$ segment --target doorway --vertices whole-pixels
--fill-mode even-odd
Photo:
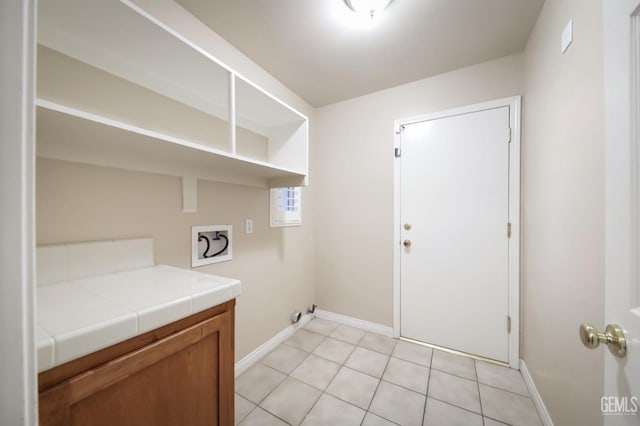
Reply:
[[[394,335],[401,337],[519,367],[518,339],[519,319],[519,119],[520,97],[515,97],[397,121],[395,177],[395,246]]]

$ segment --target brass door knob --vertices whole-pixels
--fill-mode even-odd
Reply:
[[[606,344],[613,355],[621,358],[626,356],[627,348],[626,339],[622,330],[618,325],[612,324],[607,325],[605,333],[600,333],[593,325],[586,323],[582,323],[579,328],[579,332],[580,338],[584,346],[591,349],[594,349],[598,347],[600,343]]]
[[[412,243],[411,240],[405,240],[404,239],[403,244],[405,247],[410,247]]]

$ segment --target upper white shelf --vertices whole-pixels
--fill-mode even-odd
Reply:
[[[303,184],[306,174],[302,171],[278,167],[268,163],[236,155],[200,144],[152,131],[37,98],[37,151],[39,157],[72,161],[91,164],[178,176],[190,176],[208,180],[262,187],[273,186],[298,186]]]
[[[308,166],[308,119],[304,116],[251,83],[217,60],[209,53],[183,38],[151,16],[125,0],[41,0],[38,11],[37,156],[130,169],[264,187],[305,185]]]

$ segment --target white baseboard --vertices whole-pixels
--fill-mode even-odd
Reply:
[[[541,420],[545,426],[553,426],[553,422],[547,410],[543,400],[536,387],[532,377],[529,372],[524,361],[525,360],[520,360],[520,371],[524,380],[537,411],[539,416]]]
[[[274,336],[250,353],[235,363],[235,377],[240,375],[283,342],[293,335],[298,329],[305,326],[309,321],[315,317],[332,321],[371,332],[391,337],[393,336],[393,329],[379,324],[342,315],[322,310],[316,309],[314,313],[304,315],[298,323],[289,326]]]
[[[393,337],[393,329],[390,327],[375,323],[327,311],[316,309],[315,312],[316,317],[332,321],[356,328],[387,336],[388,337]]]
[[[283,342],[293,335],[297,330],[307,324],[315,315],[313,314],[305,314],[298,322],[287,327],[250,353],[235,363],[235,377],[237,377],[253,365]]]

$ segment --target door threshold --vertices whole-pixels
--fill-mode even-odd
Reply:
[[[500,366],[509,368],[510,367],[508,363],[495,360],[476,355],[471,354],[431,344],[419,341],[404,337],[399,337],[399,340],[401,340],[412,343],[427,347],[449,353],[489,363]]]

